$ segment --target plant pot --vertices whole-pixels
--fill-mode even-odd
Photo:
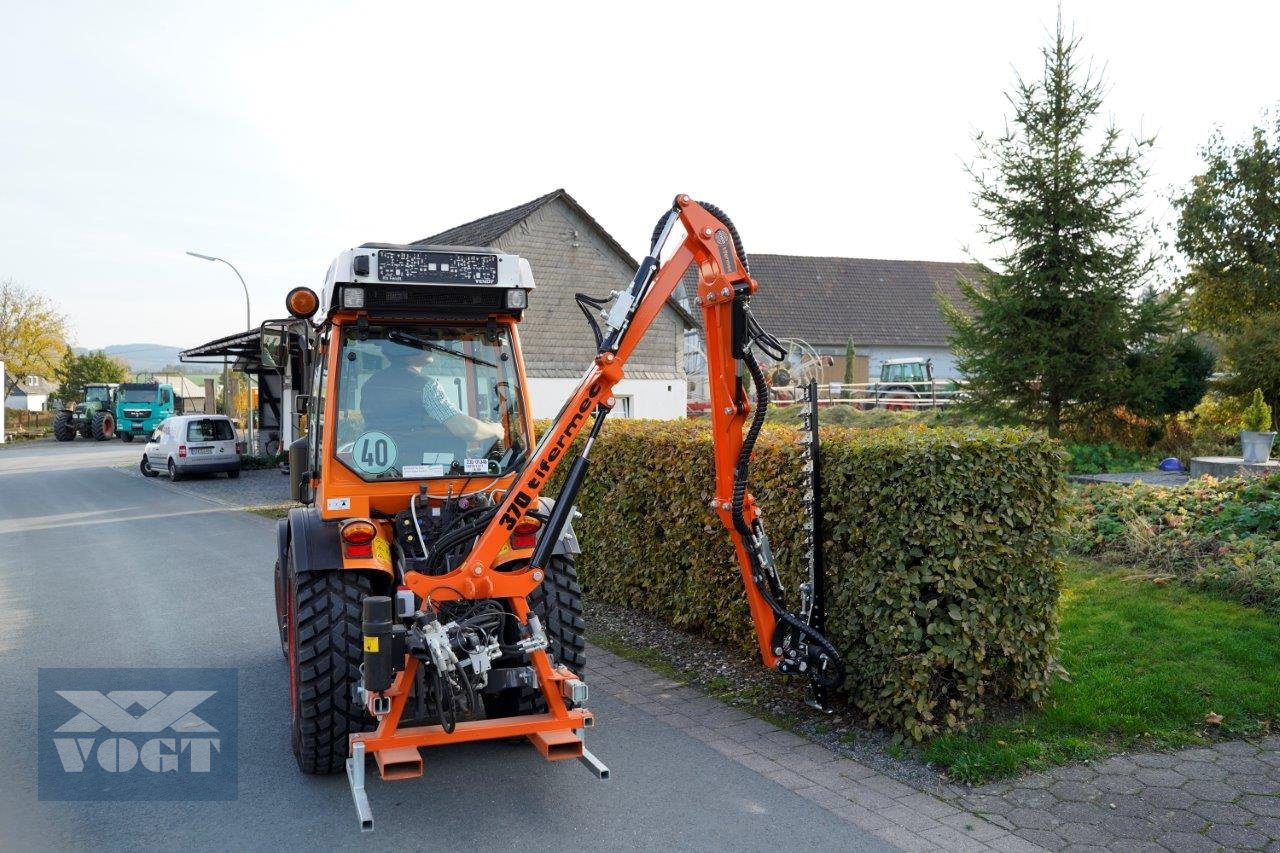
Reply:
[[[1240,436],[1243,461],[1248,464],[1261,464],[1269,460],[1273,443],[1277,434],[1276,432],[1263,432],[1241,431]]]

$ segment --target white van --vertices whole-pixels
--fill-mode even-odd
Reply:
[[[145,447],[140,469],[143,475],[153,477],[166,470],[173,482],[192,474],[225,472],[230,479],[238,478],[240,474],[242,446],[236,441],[235,431],[230,420],[225,415],[181,415],[167,418],[152,433]]]

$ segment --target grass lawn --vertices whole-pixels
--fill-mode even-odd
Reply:
[[[1124,581],[1130,571],[1083,559],[1070,562],[1063,590],[1060,657],[1072,680],[1055,684],[1044,707],[978,725],[967,734],[938,737],[923,747],[924,758],[946,767],[953,778],[974,782],[1132,747],[1171,747],[1201,742],[1222,735],[1244,735],[1268,730],[1272,721],[1280,721],[1280,618],[1175,584],[1160,586],[1143,580]],[[1207,714],[1222,715],[1220,726],[1206,722]]]

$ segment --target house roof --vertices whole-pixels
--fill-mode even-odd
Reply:
[[[638,261],[629,254],[622,245],[562,187],[525,203],[454,227],[422,239],[413,241],[413,245],[489,246],[545,205],[560,199],[597,231],[606,244],[632,268],[638,267]],[[673,297],[668,300],[668,305],[679,314],[687,327],[697,326],[697,320]]]
[[[47,396],[52,394],[57,386],[42,377],[36,377],[37,383],[33,385],[27,384],[24,380],[14,376],[8,376],[6,396],[25,396],[42,395]]]
[[[959,278],[977,281],[982,267],[969,263],[802,256],[750,253],[751,273],[761,287],[751,300],[752,311],[764,329],[778,337],[797,338],[816,346],[843,346],[851,336],[857,346],[880,345],[946,346],[951,332],[940,305],[939,296],[964,309],[967,305],[957,284]]]

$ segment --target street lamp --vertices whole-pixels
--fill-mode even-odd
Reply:
[[[229,267],[236,275],[243,287],[246,301],[246,330],[252,330],[249,292],[244,279],[235,266],[223,258],[187,251],[186,254],[192,257],[209,261],[222,263]],[[253,419],[252,390],[250,386],[247,395],[247,443],[251,451],[253,450]],[[230,409],[228,396],[229,390],[228,374],[224,355],[224,409],[229,413]]]

